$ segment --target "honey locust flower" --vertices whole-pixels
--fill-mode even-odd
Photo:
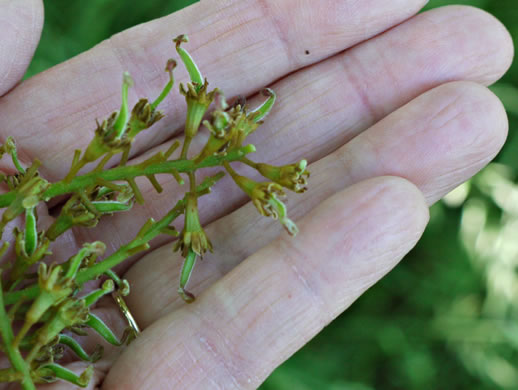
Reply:
[[[211,121],[205,120],[203,123],[206,128],[209,129],[210,133],[209,139],[200,153],[195,159],[195,163],[199,163],[205,159],[214,155],[225,155],[229,149],[231,149],[238,144],[238,134],[235,127],[230,126],[231,118],[228,112],[215,110],[211,115],[212,116]]]
[[[11,189],[15,193],[15,197],[11,203],[4,212],[0,221],[0,237],[1,237],[3,230],[8,223],[20,215],[26,210],[35,207],[43,197],[43,193],[49,188],[50,184],[39,176],[38,169],[41,163],[36,160],[27,171],[22,174],[16,174],[16,179],[10,182],[16,186]]]
[[[132,141],[141,131],[147,129],[164,117],[162,112],[157,110],[158,106],[170,92],[174,84],[173,71],[177,65],[175,59],[168,59],[165,70],[169,75],[169,82],[168,82],[159,96],[154,102],[150,103],[147,99],[143,98],[139,100],[132,110],[128,125],[127,138]]]
[[[278,219],[289,234],[293,236],[297,234],[298,229],[294,222],[287,217],[287,209],[285,205],[280,199],[285,197],[285,193],[281,185],[273,182],[258,182],[243,176],[238,175],[227,163],[226,165],[227,169],[236,183],[250,198],[252,202],[261,215],[271,217],[276,220]]]
[[[96,160],[106,153],[115,149],[119,149],[126,143],[119,139],[114,139],[115,132],[113,131],[115,122],[117,121],[118,113],[114,111],[109,117],[100,122],[96,122],[97,125],[94,137],[86,149],[81,160],[85,162],[82,165]]]
[[[49,308],[60,303],[72,293],[75,287],[74,281],[68,277],[64,277],[62,265],[51,265],[49,268],[46,263],[40,262],[38,270],[38,285],[40,289],[40,294],[33,302],[26,314],[24,323],[21,330],[17,335],[15,341],[15,345],[18,345],[30,328],[37,323]]]
[[[267,99],[258,107],[250,111],[246,104],[239,103],[229,109],[228,112],[230,116],[230,126],[234,129],[230,132],[235,133],[234,138],[236,139],[235,144],[237,146],[242,146],[243,141],[259,127],[263,123],[262,121],[270,112],[276,100],[276,95],[273,90],[267,88],[262,91],[263,95],[267,96]]]
[[[309,173],[306,169],[307,165],[307,160],[301,160],[300,162],[292,164],[277,167],[265,163],[254,164],[254,167],[265,177],[280,185],[297,193],[304,193],[307,189],[307,178],[309,177]]]
[[[128,125],[128,132],[127,136],[130,140],[134,139],[137,134],[143,130],[147,129],[164,117],[164,114],[160,111],[155,110],[149,102],[148,99],[142,98],[137,103],[132,110],[130,119]]]
[[[206,144],[198,156],[196,157],[195,162],[198,163],[202,161],[206,158],[214,155],[219,156],[224,156],[229,151],[242,146],[243,143],[247,136],[256,130],[259,124],[254,122],[252,118],[247,113],[245,108],[238,105],[227,112],[221,111],[214,111],[210,122],[206,121],[203,122],[204,126],[208,128],[211,134]]]
[[[206,112],[213,101],[216,90],[207,93],[208,85],[207,79],[203,83],[200,88],[192,83],[188,83],[186,88],[182,83],[180,86],[180,91],[185,97],[187,104],[187,116],[185,124],[185,137],[193,138],[197,134],[199,127]]]
[[[127,136],[128,123],[130,116],[129,112],[128,99],[129,88],[133,85],[133,81],[128,72],[124,72],[122,86],[122,101],[120,110],[114,112],[106,119],[100,123],[97,120],[97,127],[93,138],[82,155],[80,150],[76,150],[70,171],[65,178],[65,182],[69,182],[79,171],[83,167],[87,164],[95,161],[104,155],[108,153],[114,154],[128,149],[131,143]]]
[[[36,350],[40,349],[41,347],[55,339],[63,329],[79,324],[82,324],[86,322],[88,318],[88,308],[85,304],[84,300],[67,299],[57,307],[56,311],[52,318],[43,326],[38,331],[36,337]]]
[[[133,86],[133,81],[129,73],[125,72],[123,76],[122,89],[122,103],[119,111],[115,111],[106,119],[101,124],[97,123],[97,128],[93,139],[87,148],[82,158],[88,162],[95,161],[104,154],[109,151],[114,152],[119,150],[125,146],[128,142],[124,136],[127,129],[130,116],[129,112],[128,99],[129,88]]]
[[[177,242],[175,243],[174,251],[181,250],[183,257],[187,257],[190,249],[196,254],[202,257],[207,250],[212,252],[213,248],[209,239],[201,226],[198,213],[197,202],[197,195],[194,193],[189,193],[186,195],[185,218],[185,222],[184,227]]]
[[[222,101],[218,102],[219,107],[211,114],[211,120],[206,120],[202,123],[211,133],[206,144],[198,156],[196,157],[195,162],[199,163],[208,157],[215,155],[224,155],[229,151],[235,148],[242,146],[245,139],[257,129],[268,114],[273,106],[276,96],[272,90],[268,89],[262,92],[269,98],[260,106],[254,110],[249,111],[245,103],[240,102],[229,108],[223,96],[219,95]]]

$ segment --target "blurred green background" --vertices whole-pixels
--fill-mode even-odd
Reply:
[[[474,179],[459,188],[433,207],[430,224],[422,240],[404,262],[368,292],[310,343],[271,375],[261,389],[267,390],[319,389],[334,390],[409,390],[420,389],[449,390],[468,389],[475,390],[518,389],[518,192],[516,170],[518,166],[518,134],[512,130],[518,127],[518,67],[516,64],[493,89],[502,99],[509,113],[511,132],[506,146],[494,162]],[[193,2],[189,0],[108,1],[104,0],[45,0],[46,20],[42,40],[28,73],[28,77],[86,50],[107,37],[130,26],[168,14]],[[518,38],[518,0],[432,0],[427,8],[456,3],[481,7],[498,17],[509,29],[514,37]]]

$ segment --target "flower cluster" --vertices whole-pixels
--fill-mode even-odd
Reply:
[[[140,98],[130,110],[129,90],[134,84],[129,74],[123,73],[121,107],[97,124],[93,138],[84,150],[75,151],[68,174],[61,181],[49,182],[39,175],[40,162],[36,160],[26,169],[18,159],[16,145],[10,136],[0,148],[0,156],[9,155],[16,172],[0,177],[10,190],[0,196],[0,208],[4,209],[0,222],[0,237],[11,222],[20,217],[25,218],[22,227],[13,227],[14,251],[8,251],[8,242],[0,244],[0,258],[10,257],[0,271],[0,347],[9,360],[10,366],[0,370],[0,382],[18,382],[24,390],[35,390],[35,384],[62,380],[86,388],[94,371],[91,364],[80,376],[63,367],[60,363],[66,350],[85,362],[93,363],[102,356],[104,347],[100,346],[91,354],[87,353],[76,338],[87,335],[86,329],[96,333],[107,343],[119,347],[132,341],[139,333],[139,327],[123,299],[130,291],[129,283],[118,276],[113,268],[127,259],[150,248],[150,241],[160,235],[168,235],[173,241],[172,250],[180,252],[183,259],[177,293],[188,303],[196,298],[186,288],[197,260],[213,250],[213,246],[202,225],[198,207],[200,201],[225,174],[224,170],[198,181],[198,171],[208,167],[222,167],[254,204],[260,214],[278,220],[291,235],[297,234],[297,226],[288,216],[284,199],[286,189],[299,193],[306,191],[308,174],[306,161],[280,166],[254,162],[246,156],[255,151],[255,146],[247,143],[248,136],[258,129],[272,109],[277,97],[271,89],[264,90],[265,100],[259,107],[251,109],[242,99],[230,106],[219,89],[209,90],[209,83],[202,75],[190,54],[182,45],[189,41],[184,34],[175,39],[176,51],[189,73],[190,81],[179,86],[187,104],[183,145],[177,141],[166,150],[158,152],[138,164],[127,164],[135,138],[165,116],[157,107],[170,93],[174,84],[175,60],[168,60],[165,69],[169,76],[169,81],[155,100]],[[161,174],[172,175],[180,185],[188,183],[189,190],[159,220],[149,219],[134,238],[108,255],[104,256],[105,244],[100,242],[86,243],[69,259],[48,261],[57,239],[74,227],[94,228],[100,220],[113,214],[130,211],[134,205],[145,201],[135,178],[146,178],[159,193],[164,190],[156,176]],[[129,324],[127,330],[119,337],[89,309],[100,299],[110,293]],[[38,204],[60,201],[59,211],[50,226],[42,227],[38,217]],[[250,165],[269,181],[259,182],[239,174],[232,168],[233,163]],[[189,157],[190,142],[204,129],[210,133],[205,144],[196,155]],[[172,223],[183,215],[183,229],[178,233]],[[86,282],[97,282],[97,289],[85,291]],[[107,168],[108,162],[118,161],[113,167]],[[172,157],[179,148],[179,157]],[[214,110],[207,114],[214,102]]]

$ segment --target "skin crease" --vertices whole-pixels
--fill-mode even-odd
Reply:
[[[261,100],[253,95],[267,84],[280,95],[277,106],[251,140],[259,149],[252,159],[281,165],[307,156],[312,174],[309,193],[289,197],[288,207],[301,232],[295,239],[287,237],[275,222],[261,218],[228,179],[200,202],[201,217],[215,246],[215,253],[197,264],[190,286],[199,299],[186,307],[175,293],[181,261],[158,239],[152,251],[129,268],[122,267],[133,288],[127,303],[145,332],[123,352],[110,350],[98,364],[90,389],[255,389],[275,368],[309,340],[389,270],[416,244],[428,220],[427,206],[476,173],[493,158],[505,141],[508,120],[499,100],[484,87],[498,80],[512,63],[513,45],[503,26],[490,15],[470,7],[446,7],[414,16],[425,2],[420,0],[329,1],[324,8],[308,0],[204,1],[179,12],[122,33],[79,56],[18,85],[38,41],[42,23],[42,4],[35,0],[1,0],[0,25],[17,26],[0,43],[0,76],[0,116],[1,136],[15,135],[23,163],[37,157],[45,161],[44,176],[55,180],[61,177],[74,149],[84,147],[91,136],[92,122],[118,107],[120,75],[127,68],[136,80],[129,103],[139,96],[155,96],[168,77],[162,71],[164,61],[173,54],[170,36],[186,32],[191,38],[189,49],[212,86],[221,87],[228,96],[249,95],[252,106]],[[132,238],[144,216],[161,216],[184,190],[164,181],[167,196],[157,196],[144,186],[149,205],[102,222],[98,232],[77,230],[61,238],[59,255],[75,251],[80,243],[102,237],[110,251]],[[163,105],[168,117],[141,138],[135,150],[143,158],[156,147],[166,148],[172,134],[180,136],[185,105],[177,95]],[[109,299],[94,310],[119,332],[125,324]],[[60,383],[39,387],[43,389],[70,389],[71,385]],[[100,341],[92,337],[84,342],[89,351]],[[68,366],[79,373],[86,365],[75,362]],[[179,67],[175,77],[184,82],[187,74]],[[2,160],[2,171],[13,171],[7,159]],[[16,61],[7,61],[2,53],[16,53]],[[42,209],[44,224],[52,220]]]

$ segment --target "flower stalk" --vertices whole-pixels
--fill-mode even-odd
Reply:
[[[296,225],[288,218],[286,207],[280,199],[284,196],[284,187],[298,193],[306,191],[308,174],[306,161],[279,167],[251,161],[247,156],[256,151],[255,146],[247,143],[247,137],[258,129],[275,104],[276,96],[270,88],[263,91],[266,99],[258,108],[250,109],[242,100],[230,107],[217,87],[209,92],[208,85],[191,55],[182,45],[189,41],[184,34],[175,39],[176,51],[189,75],[190,81],[178,88],[187,103],[183,145],[176,141],[167,150],[161,151],[134,165],[129,161],[133,144],[137,136],[165,117],[158,107],[172,92],[175,81],[173,74],[177,62],[173,59],[168,60],[165,69],[169,79],[156,99],[139,98],[131,109],[130,89],[134,83],[128,73],[123,73],[120,108],[102,121],[98,121],[91,141],[85,149],[75,151],[69,171],[62,180],[50,182],[42,178],[39,172],[41,162],[35,159],[26,169],[19,160],[15,142],[10,136],[0,148],[0,156],[10,156],[15,173],[0,176],[0,181],[7,185],[9,191],[0,195],[0,235],[15,220],[19,221],[12,231],[14,250],[8,253],[9,242],[0,244],[0,257],[9,256],[0,270],[5,272],[5,284],[0,277],[0,348],[8,358],[10,366],[0,370],[0,382],[16,382],[25,390],[34,390],[36,384],[63,381],[82,387],[88,386],[93,372],[93,365],[78,375],[61,365],[65,349],[70,351],[78,359],[93,363],[102,357],[103,348],[100,344],[90,356],[75,337],[86,337],[88,328],[108,343],[121,347],[139,336],[140,329],[123,297],[129,294],[130,284],[118,275],[114,268],[128,259],[149,249],[151,241],[161,235],[173,240],[172,250],[180,252],[183,258],[177,292],[186,302],[191,303],[196,299],[187,287],[197,261],[213,251],[213,246],[202,225],[198,205],[224,175],[223,171],[200,180],[200,170],[212,167],[223,167],[251,200],[261,214],[279,220],[292,236],[296,233]],[[161,175],[173,176],[180,187],[188,177],[189,185],[182,198],[170,207],[169,211],[155,220],[150,218],[133,238],[108,255],[104,255],[105,244],[101,242],[86,243],[66,260],[52,254],[56,240],[72,228],[93,228],[102,220],[116,213],[130,212],[146,199],[137,179],[145,178],[158,193],[162,193]],[[91,310],[99,299],[110,294],[129,324],[124,334],[118,335]],[[270,181],[262,183],[237,174],[230,164],[236,162],[250,165]],[[60,203],[59,211],[50,225],[41,226],[38,216],[41,204]],[[204,127],[209,131],[209,137],[196,156],[189,157],[189,147]],[[183,227],[179,233],[173,225],[183,215]],[[98,283],[93,289],[85,290],[87,282]],[[213,102],[215,107],[212,113],[207,114]],[[111,167],[114,155],[119,160]]]

